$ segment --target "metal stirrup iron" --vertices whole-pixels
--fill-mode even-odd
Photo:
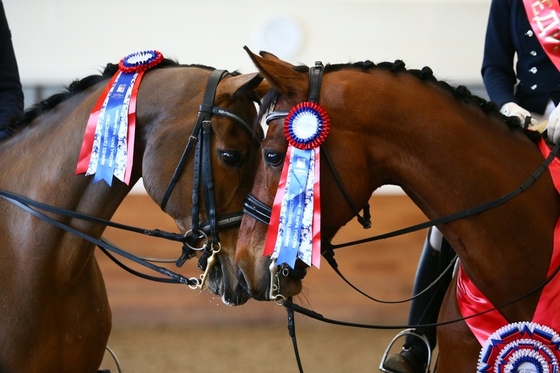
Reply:
[[[385,365],[390,351],[398,339],[404,336],[411,335],[418,338],[424,342],[426,346],[427,350],[427,361],[425,371],[425,373],[429,373],[429,371],[431,364],[432,354],[429,342],[426,336],[416,333],[415,329],[410,328],[402,331],[395,336],[389,344],[385,351],[383,355],[379,366],[379,370],[386,373],[395,373],[392,371],[387,369]]]

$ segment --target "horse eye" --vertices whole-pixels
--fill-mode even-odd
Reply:
[[[221,151],[220,153],[220,157],[222,161],[223,162],[227,165],[231,167],[239,168],[242,166],[243,162],[243,158],[241,154],[242,153],[227,151]]]
[[[264,155],[265,160],[267,164],[273,167],[277,167],[281,165],[284,159],[284,157],[283,153],[276,152],[272,151],[266,151]]]

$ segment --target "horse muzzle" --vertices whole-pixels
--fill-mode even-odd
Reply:
[[[296,265],[296,269],[292,269],[285,264],[278,266],[275,259],[268,258],[266,262],[266,270],[260,271],[260,277],[253,273],[253,276],[244,272],[241,266],[239,267],[238,274],[239,283],[245,288],[245,290],[253,299],[261,301],[275,301],[280,303],[284,300],[300,293],[302,288],[302,280],[306,273],[306,268],[299,269]]]

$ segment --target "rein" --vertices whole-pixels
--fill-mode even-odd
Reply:
[[[546,169],[556,156],[560,148],[560,144],[556,144],[551,152],[530,177],[516,189],[492,201],[455,213],[419,224],[368,238],[341,244],[334,245],[330,242],[323,242],[321,253],[336,273],[353,288],[370,299],[376,300],[355,287],[342,275],[334,258],[334,249],[393,237],[413,232],[433,226],[446,223],[473,215],[495,207],[508,201],[528,189]],[[406,329],[412,327],[435,327],[459,322],[479,316],[514,303],[540,290],[560,271],[559,266],[544,282],[524,295],[503,304],[470,316],[438,323],[416,325],[412,326],[408,325],[370,325],[345,322],[329,319],[316,312],[293,303],[292,300],[278,295],[276,299],[281,299],[281,304],[288,310],[288,330],[292,341],[296,359],[300,373],[303,373],[295,332],[294,311],[323,322],[345,326],[375,329]],[[271,208],[260,201],[250,194],[244,204],[243,212],[255,219],[265,224],[270,224]],[[315,67],[310,69],[309,74],[310,84],[309,101],[317,102],[324,68],[321,62],[316,62]],[[326,153],[322,151],[337,182],[351,208],[356,211],[335,170]],[[273,111],[266,116],[266,122],[286,117],[288,111]],[[369,215],[369,205],[368,209],[364,209],[364,218]],[[281,271],[285,275],[290,275],[289,271]],[[383,302],[386,303],[401,303],[400,302]]]
[[[63,215],[99,223],[104,220],[100,219],[39,203],[17,195],[1,190],[0,191],[0,196],[34,216],[42,220],[92,243],[96,245],[103,250],[103,252],[111,251],[168,277],[167,279],[142,275],[137,272],[139,276],[155,281],[180,284],[184,284],[194,289],[198,287],[200,281],[196,278],[187,278],[163,267],[157,266],[150,262],[129,253],[111,244],[102,238],[97,239],[86,234],[40,212],[29,205],[31,205],[50,212],[54,212]],[[178,241],[184,240],[177,238],[181,235],[156,230],[154,231],[144,230],[119,224],[107,224],[111,226],[134,231],[134,232],[152,235],[146,232],[154,233],[153,236]],[[115,260],[113,257],[109,256],[111,259]]]
[[[203,102],[199,108],[198,118],[192,133],[159,207],[164,211],[170,196],[178,181],[185,166],[187,157],[195,143],[199,146],[204,135],[203,169],[195,167],[195,187],[193,191],[193,222],[192,229],[184,234],[171,233],[157,229],[153,230],[130,226],[64,209],[36,201],[11,192],[0,189],[0,197],[10,202],[37,217],[55,226],[90,242],[96,245],[112,260],[123,269],[141,278],[160,282],[185,284],[194,289],[199,289],[203,287],[211,267],[209,259],[220,250],[218,231],[240,226],[243,213],[239,212],[217,217],[215,206],[211,167],[210,146],[210,127],[212,115],[219,115],[227,117],[238,122],[254,136],[258,141],[262,141],[248,122],[238,115],[226,109],[212,105],[218,84],[228,73],[224,70],[213,70],[209,79]],[[199,266],[204,272],[199,279],[195,277],[187,278],[171,271],[166,268],[154,265],[151,261],[129,253],[113,245],[103,238],[96,239],[40,212],[37,209],[67,217],[78,219],[110,227],[183,243],[182,253],[179,259],[175,262],[178,267],[182,266],[186,260],[192,258],[195,250],[204,250],[199,260]],[[110,254],[110,252],[117,254],[168,277],[163,278],[146,275],[132,269]],[[203,191],[206,198],[208,221],[199,224],[198,186],[199,179],[203,179]],[[213,237],[211,247],[208,251],[206,243],[200,248],[195,248],[191,245],[203,237],[207,240],[208,236]]]

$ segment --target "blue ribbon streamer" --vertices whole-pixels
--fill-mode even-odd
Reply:
[[[277,264],[285,263],[294,269],[298,251],[301,241],[301,224],[304,210],[306,185],[308,176],[311,155],[311,151],[294,148],[293,147],[290,160],[290,166],[287,177],[287,183],[288,187],[286,191],[287,197],[286,211],[281,212],[284,218],[285,225],[282,234],[279,238],[281,240],[278,253]]]
[[[128,110],[124,110],[123,106],[128,88],[133,82],[135,74],[121,73],[115,81],[114,86],[109,95],[106,107],[101,110],[100,119],[102,122],[102,127],[97,168],[93,181],[105,180],[110,187],[111,185],[115,167],[118,143],[118,135],[121,116],[128,116]]]

